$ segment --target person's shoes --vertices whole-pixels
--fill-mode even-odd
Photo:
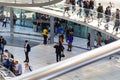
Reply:
[[[23,62],[28,62],[26,60]]]
[[[29,62],[29,60],[26,60],[26,62]]]

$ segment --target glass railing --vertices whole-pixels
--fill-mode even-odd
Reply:
[[[47,6],[46,6],[43,8],[49,9],[63,13],[63,16],[66,17],[71,18],[69,19],[75,20],[78,24],[79,22],[77,21],[84,22],[89,25],[93,26],[93,28],[103,30],[106,32],[111,33],[109,34],[115,35],[119,37],[120,37],[119,33],[120,34],[119,26],[120,24],[120,19],[116,19],[115,16],[115,12],[111,11],[111,15],[109,16],[110,15],[105,15],[104,11],[103,13],[101,13],[97,12],[95,7],[94,10],[87,9],[79,7],[80,6],[74,6],[72,9],[72,5],[68,4],[66,5],[68,6],[64,6],[64,3],[60,3],[58,4]]]
[[[63,0],[0,0],[0,5],[3,6],[13,6],[26,7],[32,7],[39,6],[37,7],[44,6],[45,6],[57,3]]]
[[[39,3],[43,3],[52,1],[54,0],[7,0],[9,1],[5,0],[0,0],[0,2],[5,3],[10,3],[23,4],[28,3],[26,4]]]

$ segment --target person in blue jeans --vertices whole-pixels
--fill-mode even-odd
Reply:
[[[39,29],[37,29],[40,34],[42,31],[41,25],[42,27],[41,23],[38,23],[37,27],[38,26],[37,28]]]

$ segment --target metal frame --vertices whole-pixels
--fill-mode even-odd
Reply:
[[[50,1],[50,0],[48,2],[40,3],[33,3],[29,4],[23,3],[9,3],[11,2],[8,3],[0,2],[0,5],[3,6],[11,6],[24,7],[38,7],[45,6],[57,3],[63,0],[54,0]]]

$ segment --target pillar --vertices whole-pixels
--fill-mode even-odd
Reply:
[[[14,35],[14,29],[13,18],[13,14],[14,16],[13,12],[13,8],[10,8],[10,38],[13,39]]]
[[[94,44],[95,36],[95,30],[94,29],[90,29],[90,47],[91,49],[94,48]]]
[[[54,42],[54,17],[52,15],[50,18],[50,43],[53,44]]]

